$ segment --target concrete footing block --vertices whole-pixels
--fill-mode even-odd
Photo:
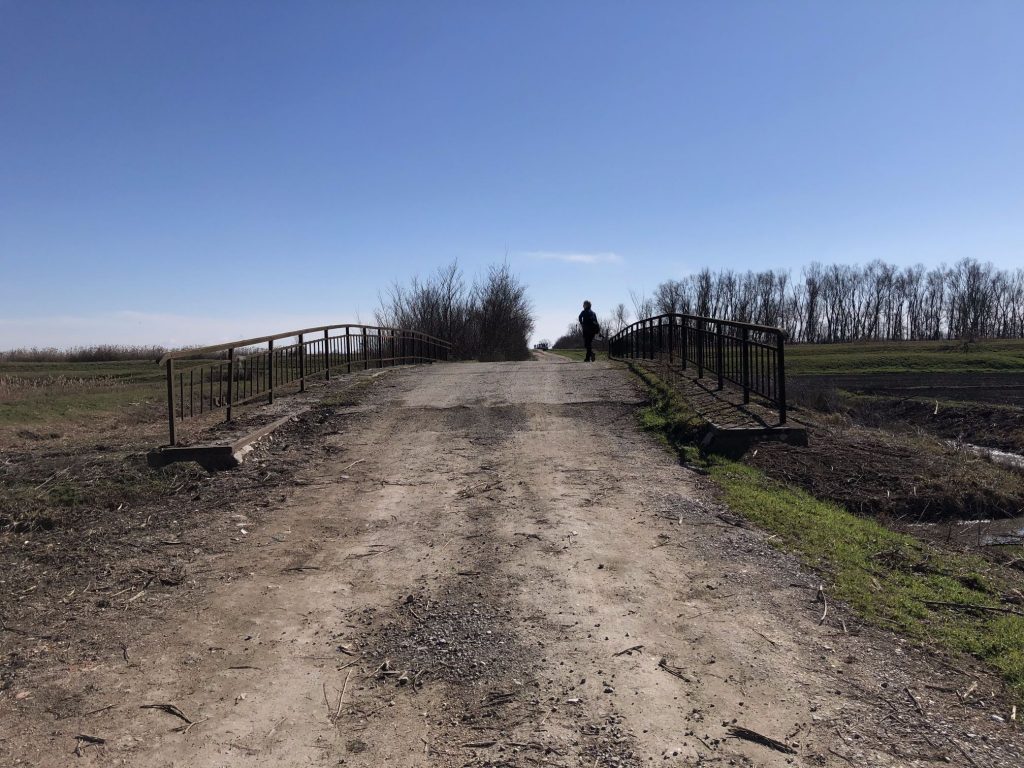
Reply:
[[[700,449],[704,452],[736,457],[742,455],[753,445],[760,442],[775,441],[801,446],[808,446],[807,430],[802,427],[783,426],[758,428],[722,428],[711,424],[700,445]]]
[[[215,444],[203,444],[192,446],[165,446],[149,452],[146,458],[150,467],[158,468],[176,462],[193,461],[210,471],[217,471],[231,469],[241,465],[252,451],[255,445],[293,417],[284,416],[231,442]]]

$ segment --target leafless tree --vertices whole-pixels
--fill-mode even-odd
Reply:
[[[526,294],[526,287],[511,271],[508,265],[493,266],[471,286],[467,286],[457,261],[440,268],[428,278],[413,277],[408,284],[396,282],[381,294],[376,319],[380,325],[413,329],[448,340],[453,344],[453,357],[464,359],[476,358],[489,360],[520,359],[528,358],[527,341],[533,329],[532,309]]]
[[[718,317],[781,327],[796,341],[816,342],[993,337],[1024,338],[1024,269],[1002,270],[965,258],[952,267],[940,266],[929,270],[920,265],[903,268],[877,260],[862,266],[812,263],[802,270],[801,280],[792,280],[789,271],[773,270],[738,272],[726,269],[715,272],[707,268],[685,278],[667,280],[656,287],[651,300],[642,294],[630,293],[637,319],[670,312]]]

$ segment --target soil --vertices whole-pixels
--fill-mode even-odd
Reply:
[[[923,430],[950,440],[992,448],[1013,453],[1024,453],[1024,407],[978,403],[925,401],[918,399],[872,397],[864,400],[855,400],[846,404],[853,417],[859,422],[869,426],[894,427],[910,430]]]
[[[799,486],[816,497],[837,502],[852,512],[883,518],[891,522],[915,522],[945,520],[1014,518],[1024,515],[1024,475],[928,435],[912,435],[853,424],[832,424],[814,419],[809,446],[797,446],[780,443],[761,443],[750,450],[743,459],[777,480]],[[794,417],[809,422],[806,410]]]
[[[811,390],[837,389],[860,393],[946,401],[973,402],[1003,405],[1024,406],[1024,373],[1016,372],[994,373],[939,373],[915,372],[910,373],[842,374],[802,375],[789,378],[792,396],[798,389]]]
[[[352,404],[311,406],[237,471],[195,477],[163,498],[135,505],[101,536],[119,540],[119,549],[86,544],[72,551],[77,567],[62,570],[60,551],[28,569],[18,539],[37,552],[71,546],[68,527],[2,536],[0,555],[20,565],[3,598],[0,765],[266,766],[638,766],[645,765],[832,766],[1021,765],[1024,751],[1000,682],[970,659],[947,657],[859,623],[834,604],[823,621],[817,577],[771,546],[770,537],[731,518],[697,476],[636,425],[635,412],[643,398],[622,368],[604,362],[583,366],[546,355],[533,362],[431,366],[387,371]]]

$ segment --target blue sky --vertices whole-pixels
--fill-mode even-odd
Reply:
[[[371,318],[379,288],[457,258],[470,275],[505,257],[528,284],[538,313],[538,336],[557,336],[589,297],[601,314],[629,295],[704,266],[799,268],[811,260],[937,264],[969,256],[1007,266],[1024,264],[1024,5],[1018,2],[444,2],[0,2],[0,348],[104,342],[177,344],[210,342],[313,324]]]

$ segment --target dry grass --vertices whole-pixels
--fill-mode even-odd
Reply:
[[[42,348],[19,348],[0,353],[0,363],[74,363],[130,361],[142,360],[155,361],[168,351],[164,347],[156,346],[96,345],[89,347],[77,347],[62,349],[52,347]]]

